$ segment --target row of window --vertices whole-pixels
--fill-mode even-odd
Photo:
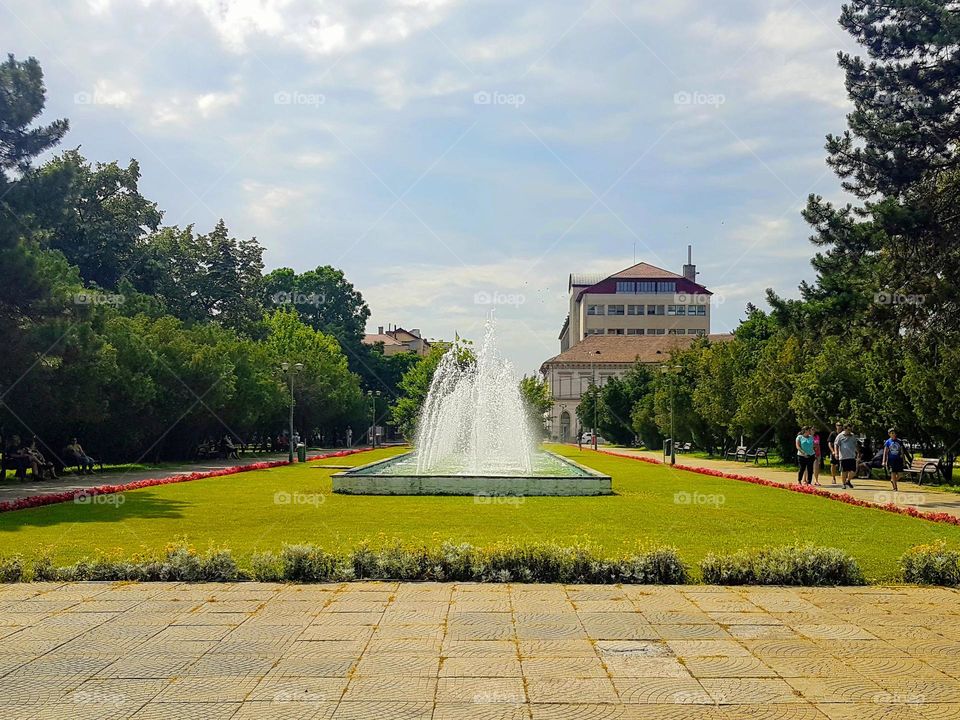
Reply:
[[[707,330],[700,328],[701,329],[665,328],[650,328],[646,329],[640,328],[609,328],[605,329],[586,329],[586,335],[689,335],[705,335]]]
[[[654,315],[683,316],[706,316],[706,305],[634,305],[612,304],[608,305],[596,304],[587,306],[587,315],[600,316],[598,315],[618,316],[629,315],[633,316]]]
[[[616,293],[629,293],[633,294],[648,293],[675,293],[677,284],[673,281],[616,281]]]

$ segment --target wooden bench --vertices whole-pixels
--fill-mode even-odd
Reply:
[[[939,459],[933,458],[914,457],[909,467],[904,467],[903,473],[907,475],[916,475],[917,479],[916,481],[918,485],[922,485],[924,477],[928,473],[938,478],[943,479],[939,464]]]
[[[739,446],[734,449],[725,450],[724,457],[726,459],[741,462],[746,462],[747,458],[747,446]]]
[[[691,452],[693,448],[691,442],[687,442],[680,444],[678,444],[677,449],[677,453],[687,453]]]
[[[768,449],[764,447],[756,448],[745,453],[745,462],[746,462],[753,458],[755,465],[758,465],[760,459],[764,459],[768,467],[769,465],[769,460]]]

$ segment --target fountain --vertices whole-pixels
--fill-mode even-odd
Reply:
[[[539,449],[519,388],[519,383],[511,365],[500,353],[495,340],[495,324],[492,317],[487,322],[482,343],[476,353],[458,339],[443,356],[436,370],[420,415],[413,451],[396,457],[368,464],[333,476],[334,492],[353,494],[447,494],[484,496],[559,495],[588,495],[611,494],[610,478],[558,455]]]

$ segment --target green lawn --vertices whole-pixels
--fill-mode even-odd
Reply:
[[[331,495],[330,475],[337,470],[314,467],[319,464],[347,465],[362,464],[398,451],[387,449],[314,463],[126,492],[122,504],[63,504],[0,514],[0,554],[21,553],[32,557],[48,549],[59,564],[101,551],[126,555],[157,550],[178,539],[185,539],[201,550],[212,544],[232,549],[240,559],[256,550],[279,549],[283,543],[308,542],[329,547],[348,547],[363,539],[396,538],[420,543],[451,539],[483,544],[513,539],[570,543],[589,540],[611,553],[654,544],[676,545],[687,562],[695,563],[708,552],[803,542],[842,547],[854,555],[872,580],[894,579],[899,555],[910,546],[940,538],[960,543],[960,528],[847,505],[835,501],[681,471],[558,445],[554,450],[613,476],[616,496],[574,498],[527,498],[520,504],[477,504],[472,497],[388,497]],[[722,504],[675,503],[677,492],[721,497]],[[276,493],[284,495],[300,502],[275,503]]]

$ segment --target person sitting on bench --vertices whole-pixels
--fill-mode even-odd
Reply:
[[[78,466],[81,474],[93,474],[95,460],[86,454],[76,437],[75,436],[65,450],[69,460]]]

